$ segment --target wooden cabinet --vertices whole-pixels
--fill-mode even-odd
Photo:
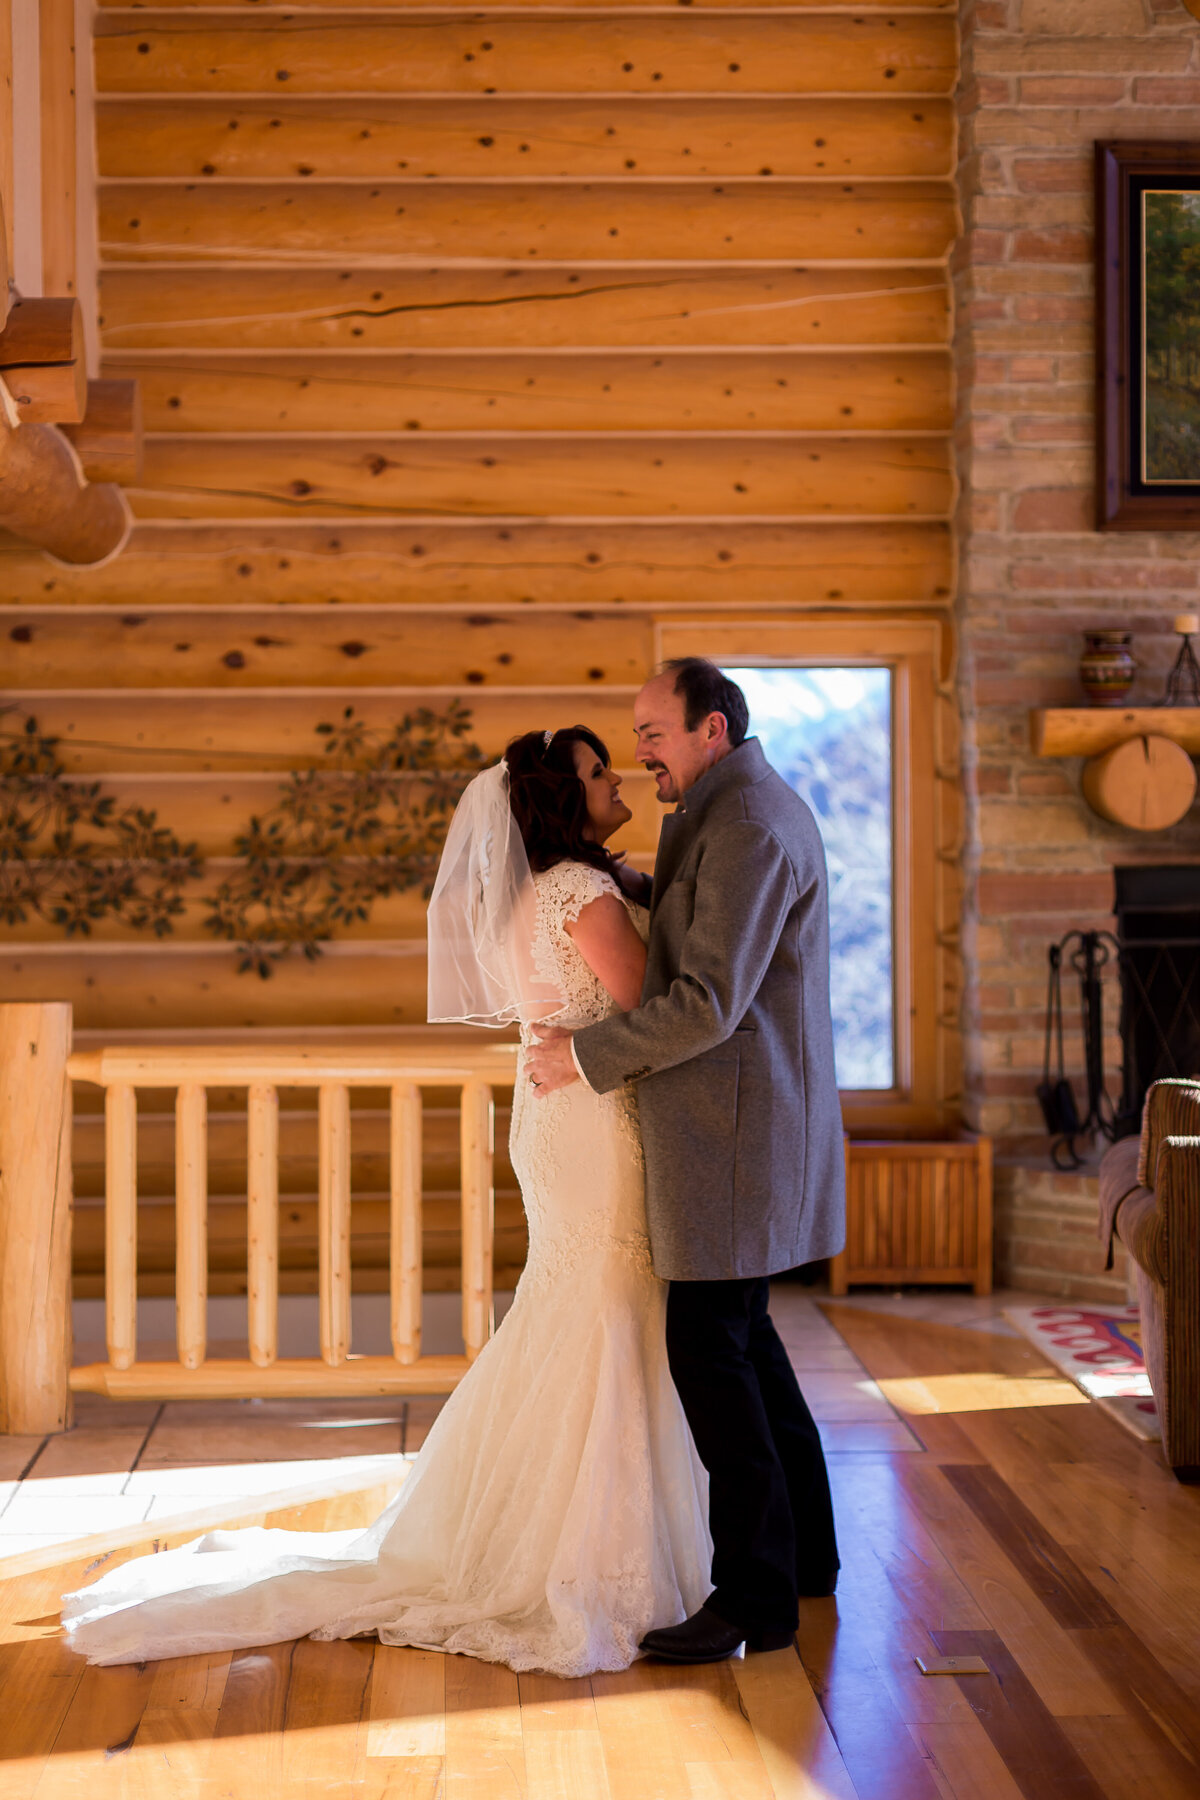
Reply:
[[[830,1292],[843,1295],[851,1284],[971,1284],[978,1295],[992,1291],[992,1146],[989,1138],[965,1138],[955,1141],[847,1141],[847,1241],[845,1251],[830,1263]]]

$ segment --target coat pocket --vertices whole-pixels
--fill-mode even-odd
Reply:
[[[736,1162],[740,1049],[731,1039],[708,1052],[646,1078],[639,1086],[639,1103],[646,1147],[648,1180],[658,1209],[664,1203],[678,1209],[681,1226],[707,1240],[720,1237],[723,1255],[728,1252]]]

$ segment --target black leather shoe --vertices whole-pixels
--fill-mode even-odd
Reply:
[[[839,1570],[835,1570],[826,1577],[809,1577],[799,1584],[797,1590],[799,1598],[822,1598],[835,1596]]]
[[[749,1651],[771,1651],[789,1647],[794,1639],[794,1631],[750,1631],[726,1621],[703,1605],[698,1612],[677,1626],[649,1631],[639,1647],[649,1655],[670,1662],[684,1664],[711,1663],[729,1659],[744,1642]]]

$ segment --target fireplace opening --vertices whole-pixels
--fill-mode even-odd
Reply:
[[[1121,991],[1120,1033],[1123,1053],[1122,1093],[1117,1113],[1116,1136],[1138,1132],[1146,1091],[1154,1080],[1169,1077],[1200,1077],[1200,865],[1115,868],[1115,903]]]

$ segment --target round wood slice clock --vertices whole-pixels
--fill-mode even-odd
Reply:
[[[1082,779],[1083,795],[1096,814],[1109,821],[1139,831],[1162,831],[1182,819],[1193,804],[1197,783],[1195,766],[1187,752],[1172,740],[1156,735],[1143,735],[1132,738],[1085,763]]]

